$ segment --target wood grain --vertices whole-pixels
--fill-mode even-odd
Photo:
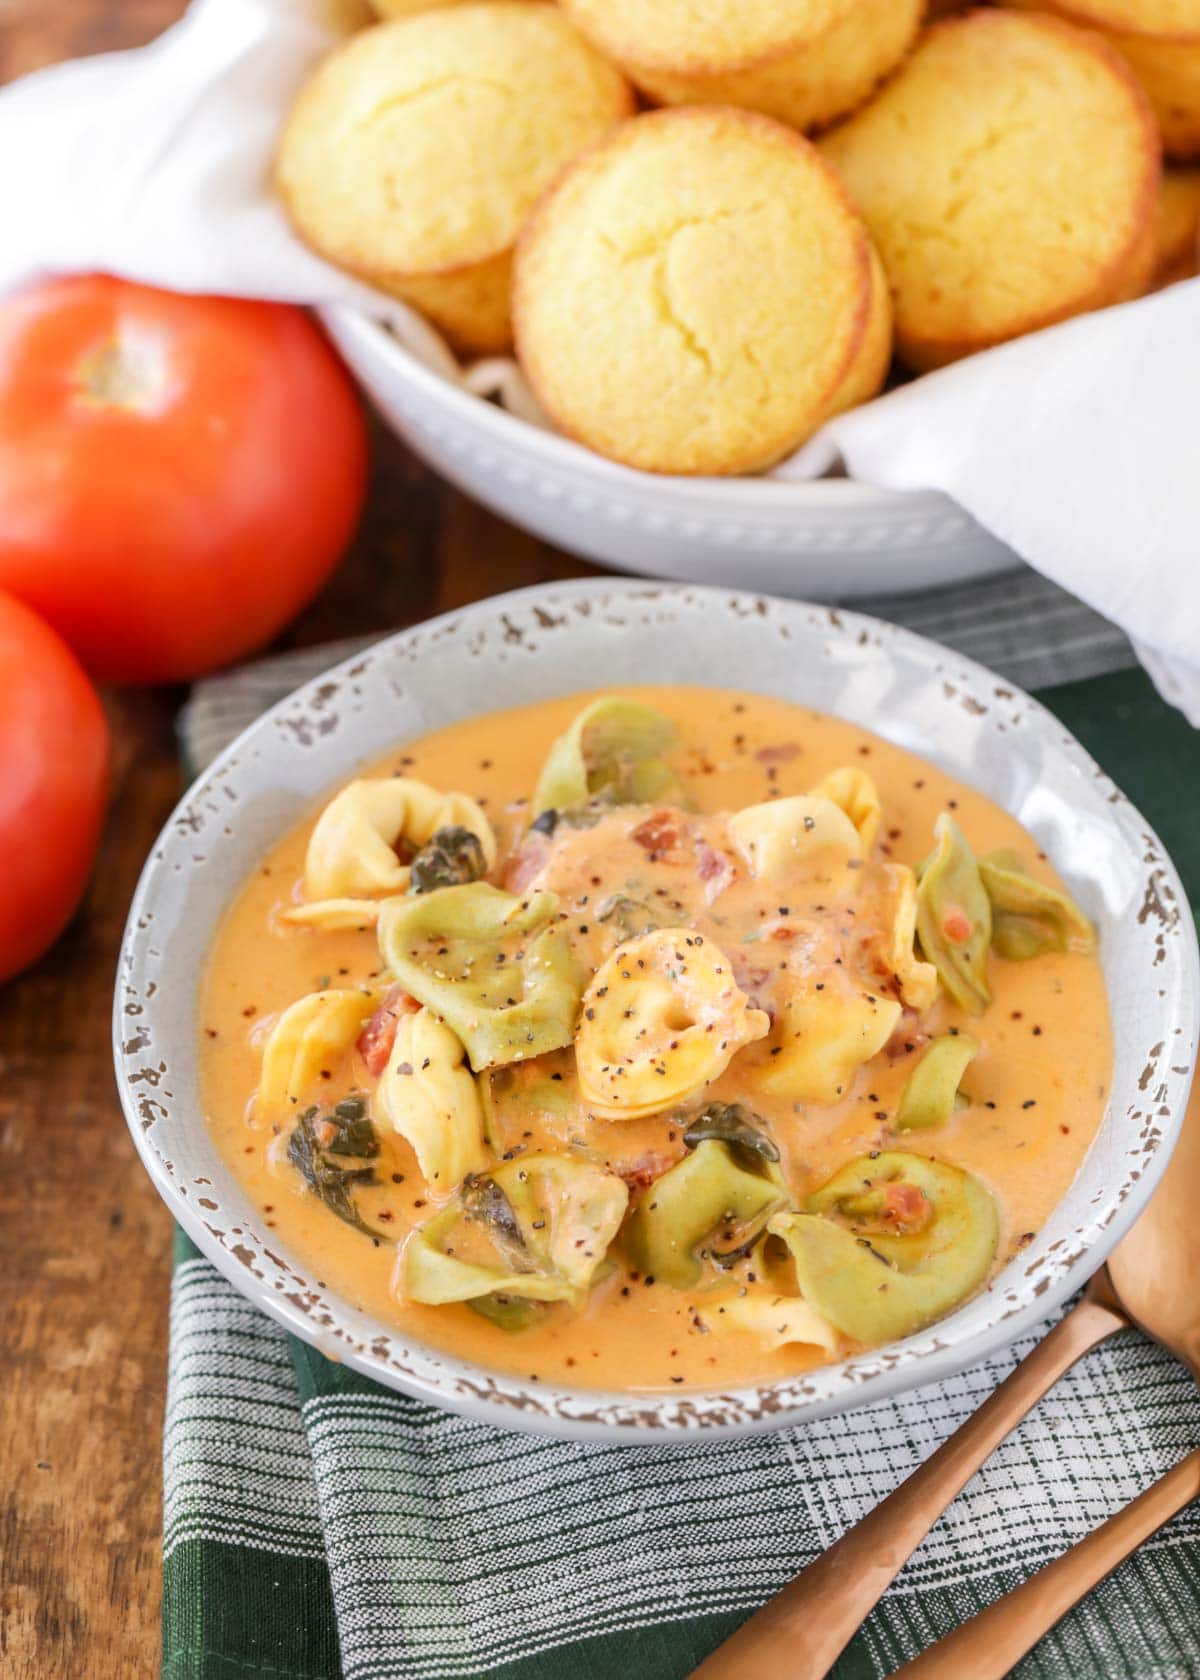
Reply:
[[[115,1095],[108,1038],[112,980],[124,918],[142,861],[180,789],[173,730],[181,692],[107,696],[116,749],[113,800],[100,864],[82,912],[53,954],[0,993],[0,1442],[4,1507],[0,1541],[0,1672],[9,1680],[74,1680],[106,1674],[134,1680],[157,1673],[159,1654],[161,1432],[171,1223],[136,1159]],[[381,426],[375,426],[372,489],[364,525],[343,567],[321,599],[279,644],[292,646],[399,625],[504,589],[593,570],[493,518],[426,472]],[[175,19],[183,0],[0,0],[0,80],[71,55],[139,44]]]

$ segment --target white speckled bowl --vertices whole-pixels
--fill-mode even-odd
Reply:
[[[980,668],[900,629],[857,616],[770,598],[622,582],[589,581],[509,594],[400,634],[301,689],[254,724],[191,789],[167,824],[144,870],[126,928],[115,1000],[115,1059],[123,1104],[140,1155],[174,1216],[233,1285],[294,1333],[383,1383],[479,1419],[562,1435],[627,1440],[742,1433],[796,1422],[942,1378],[973,1363],[1036,1323],[1096,1267],[1143,1207],[1169,1156],[1190,1087],[1200,994],[1194,926],[1175,871],[1153,832],[1061,725],[1033,701]],[[260,854],[338,783],[397,743],[464,716],[582,689],[647,679],[741,686],[839,714],[921,754],[997,799],[1038,838],[1098,926],[1115,1031],[1116,1067],[1103,1126],[1070,1191],[1043,1230],[985,1291],[943,1321],[904,1341],[799,1377],[740,1389],[643,1394],[557,1388],[492,1373],[417,1343],[317,1286],[302,1261],[266,1231],[203,1127],[198,1090],[197,987],[213,927]]]
[[[339,305],[319,312],[343,357],[397,434],[438,473],[502,516],[569,551],[609,566],[650,576],[825,599],[918,590],[1000,572],[1020,564],[1017,555],[941,490],[891,490],[839,476],[816,479],[677,477],[643,472],[612,461],[555,432],[542,429],[476,396],[416,357],[381,323],[354,309]]]

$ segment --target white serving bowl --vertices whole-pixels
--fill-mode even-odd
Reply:
[[[652,576],[824,599],[907,591],[994,574],[1020,563],[1016,554],[940,491],[893,491],[838,477],[802,482],[762,478],[733,479],[665,477],[618,465],[555,433],[543,430],[464,389],[411,354],[388,329],[355,309],[332,305],[321,311],[323,322],[347,363],[392,427],[421,458],[473,498],[555,545],[604,565]]]
[[[139,1153],[169,1208],[200,1248],[240,1291],[294,1333],[382,1383],[479,1419],[567,1436],[625,1441],[746,1433],[820,1416],[963,1370],[1038,1322],[1098,1265],[1140,1211],[1165,1165],[1186,1104],[1196,1043],[1198,980],[1195,931],[1181,886],[1160,841],[1052,715],[986,670],[896,627],[833,609],[722,591],[591,580],[505,595],[397,635],[303,687],[252,725],[193,786],[168,822],[144,870],[126,929],[114,1002],[115,1060],[123,1104]],[[1117,1051],[1110,1097],[1100,1131],[1069,1192],[1038,1235],[990,1286],[950,1316],[906,1340],[800,1376],[737,1389],[643,1394],[560,1388],[497,1374],[415,1342],[319,1285],[303,1258],[279,1243],[221,1158],[203,1122],[198,1073],[198,990],[212,930],[264,852],[337,785],[402,741],[488,709],[647,678],[739,686],[840,715],[928,758],[1012,811],[1049,854],[1098,928]]]

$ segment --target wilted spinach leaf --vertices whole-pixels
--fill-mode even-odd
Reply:
[[[631,939],[656,929],[660,924],[653,912],[646,904],[625,894],[616,894],[603,901],[596,913],[596,921],[603,923],[611,923],[620,930],[623,939]]]
[[[740,1104],[711,1103],[688,1124],[683,1133],[683,1142],[691,1149],[705,1141],[714,1140],[724,1142],[736,1150],[750,1151],[768,1162],[777,1163],[781,1157],[778,1147],[763,1128],[757,1116],[749,1117]]]
[[[609,792],[590,799],[586,803],[567,810],[558,811],[556,815],[558,824],[571,829],[586,830],[595,826],[613,813],[618,803]]]
[[[486,1175],[473,1175],[464,1180],[461,1192],[462,1206],[467,1217],[477,1219],[487,1227],[497,1247],[512,1264],[526,1270],[530,1263],[523,1235],[512,1206],[504,1192],[494,1179]]]
[[[516,1296],[500,1294],[491,1294],[472,1299],[468,1304],[473,1310],[507,1332],[516,1332],[525,1328],[546,1311],[546,1304]]]
[[[365,1222],[356,1207],[351,1192],[353,1185],[375,1183],[374,1167],[347,1168],[338,1164],[332,1157],[365,1158],[378,1154],[379,1146],[372,1122],[365,1116],[365,1107],[360,1099],[348,1099],[323,1117],[315,1106],[303,1112],[288,1141],[288,1160],[331,1213],[377,1241],[383,1236]]]
[[[465,827],[452,825],[437,830],[427,845],[416,854],[410,866],[410,892],[418,894],[449,886],[466,884],[481,879],[487,869],[482,845],[477,835]]]
[[[379,1155],[379,1144],[373,1123],[367,1116],[364,1098],[350,1097],[339,1102],[329,1115],[317,1119],[313,1124],[319,1143],[326,1153],[356,1158],[371,1158]]]
[[[729,1270],[739,1263],[749,1258],[762,1238],[762,1233],[757,1233],[754,1237],[739,1245],[723,1250],[709,1247],[702,1251],[704,1257],[708,1259],[721,1270]]]

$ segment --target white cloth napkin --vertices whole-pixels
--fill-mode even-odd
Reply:
[[[1071,321],[959,363],[840,417],[776,471],[781,477],[816,477],[840,463],[856,478],[895,488],[940,488],[1037,568],[1126,630],[1162,692],[1200,726],[1200,279],[1126,305]],[[405,306],[349,279],[316,257],[292,234],[271,190],[271,166],[283,112],[312,63],[346,30],[368,20],[361,0],[195,0],[184,20],[148,48],[58,66],[25,78],[0,95],[0,226],[0,291],[45,272],[98,269],[178,288],[307,302],[349,302],[386,318],[412,354],[537,421],[514,365],[499,359],[461,371],[436,333]]]

